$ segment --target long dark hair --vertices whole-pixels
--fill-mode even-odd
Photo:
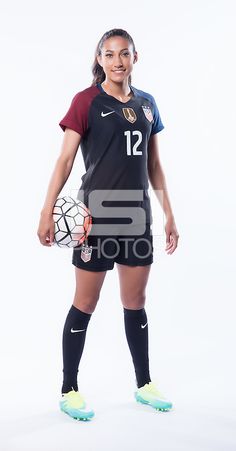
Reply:
[[[98,63],[97,58],[98,55],[101,55],[101,51],[105,40],[112,37],[116,36],[120,36],[128,40],[129,42],[133,47],[133,52],[136,52],[134,42],[132,38],[125,30],[121,29],[113,29],[104,33],[104,34],[99,41],[95,51],[95,58],[93,63],[92,68],[93,77],[92,86],[96,85],[96,83],[102,83],[105,79],[105,74],[101,65]],[[128,83],[131,85],[131,75],[129,75]]]

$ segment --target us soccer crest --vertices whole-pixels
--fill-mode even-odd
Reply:
[[[151,109],[149,106],[142,106],[143,111],[146,117],[149,121],[150,122],[152,122],[153,121],[153,117]]]
[[[85,263],[91,260],[92,250],[92,246],[88,246],[88,241],[86,238],[85,243],[82,244],[81,257],[81,258]]]
[[[129,122],[134,123],[137,119],[137,117],[135,112],[132,108],[126,107],[128,108],[122,108],[123,112],[123,113],[125,117]]]

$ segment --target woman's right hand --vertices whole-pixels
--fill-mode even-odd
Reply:
[[[41,213],[41,216],[37,232],[37,234],[39,238],[41,244],[45,246],[52,246],[54,241],[55,225],[52,214],[51,215],[49,214]]]

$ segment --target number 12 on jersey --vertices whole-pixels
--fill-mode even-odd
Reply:
[[[126,137],[126,143],[127,155],[142,155],[142,150],[137,150],[138,146],[141,144],[142,140],[142,134],[139,130],[135,130],[131,132],[130,130],[126,131],[125,130],[124,134]],[[131,142],[133,141],[133,136],[137,136],[138,137],[136,141],[135,142]]]

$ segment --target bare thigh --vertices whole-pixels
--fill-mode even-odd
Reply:
[[[131,266],[119,264],[117,263],[119,277],[120,287],[120,295],[123,306],[128,309],[138,310],[144,307],[146,297],[145,292],[146,288],[151,267],[151,265],[141,266]]]
[[[73,305],[82,311],[86,313],[92,313],[95,309],[100,295],[100,291],[103,284],[104,278],[105,280],[106,271],[101,271],[97,272],[93,271],[89,271],[76,267],[75,268],[76,286],[74,298]]]

